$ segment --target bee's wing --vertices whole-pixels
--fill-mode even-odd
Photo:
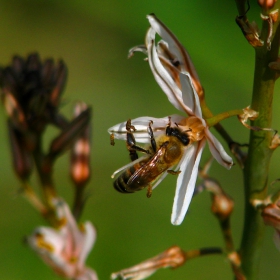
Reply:
[[[160,147],[156,153],[152,156],[150,160],[137,170],[130,178],[127,183],[129,185],[135,183],[141,185],[150,181],[151,183],[157,179],[169,166],[167,164],[165,169],[161,167],[160,169],[159,166],[159,162],[161,162],[160,164],[161,166],[163,161],[162,158],[166,150],[166,145],[167,147],[168,142],[166,142]]]

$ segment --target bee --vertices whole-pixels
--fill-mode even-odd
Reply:
[[[150,139],[151,146],[147,149],[137,146],[133,133],[137,129],[131,124],[131,120],[128,120],[126,124],[127,136],[126,145],[130,155],[130,159],[133,161],[119,176],[114,182],[114,187],[118,192],[125,193],[133,193],[147,187],[147,198],[151,197],[153,185],[157,182],[166,171],[170,174],[176,175],[180,173],[180,171],[176,171],[169,169],[171,168],[179,163],[184,153],[185,148],[190,144],[190,138],[187,132],[191,129],[183,132],[177,127],[171,127],[171,120],[170,119],[166,128],[165,135],[161,135],[156,140],[153,135],[152,122],[151,120],[147,129]],[[146,154],[146,157],[138,159],[137,152],[142,152]]]

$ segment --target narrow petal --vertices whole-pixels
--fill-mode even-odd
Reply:
[[[206,128],[205,131],[205,133],[211,153],[213,156],[220,164],[228,169],[230,169],[231,168],[233,164],[233,160],[232,159],[226,152],[221,144],[216,137],[212,134],[208,128]]]
[[[150,143],[150,137],[147,131],[150,121],[153,121],[152,127],[154,128],[154,136],[156,137],[160,135],[165,132],[169,119],[169,117],[159,118],[149,117],[145,116],[147,117],[141,117],[134,119],[131,120],[131,124],[135,127],[136,131],[133,134],[137,143]],[[116,140],[117,139],[122,140],[126,140],[126,122],[124,122],[116,125],[108,129],[109,134],[114,134]],[[179,123],[184,117],[177,115],[171,115],[171,125],[175,125],[175,123]]]
[[[78,262],[79,267],[83,267],[86,259],[94,244],[96,239],[96,231],[91,222],[85,222],[81,229],[83,235],[84,241],[82,245],[80,254]]]
[[[205,145],[205,140],[194,143],[187,148],[186,152],[179,165],[181,173],[179,175],[177,181],[176,189],[173,206],[172,212],[171,219],[172,224],[176,225],[180,225],[182,222],[188,209],[190,202],[192,198],[197,178],[199,164],[202,152]]]
[[[136,52],[141,52],[147,55],[147,49],[145,45],[140,45],[136,46],[130,49],[128,54],[128,58],[131,58],[134,54]]]
[[[147,16],[148,19],[152,27],[162,38],[164,40],[167,42],[170,50],[176,57],[180,64],[181,68],[181,70],[190,73],[195,88],[198,93],[199,94],[203,93],[203,89],[200,82],[199,78],[194,66],[188,53],[181,43],[179,41],[175,35],[153,14]]]
[[[148,51],[148,56],[150,67],[154,76],[156,81],[165,93],[173,106],[179,110],[187,113],[192,111],[183,103],[182,94],[181,90],[165,68],[163,66],[159,58],[155,45],[155,31],[151,28],[147,31],[146,39],[146,43]]]
[[[190,73],[184,72],[186,73],[180,73],[180,79],[182,87],[182,95],[184,103],[192,110],[193,114],[194,115],[200,118],[202,118],[202,115],[200,103],[198,95],[193,85],[192,80],[189,74]],[[191,114],[189,113],[188,113],[189,115]]]

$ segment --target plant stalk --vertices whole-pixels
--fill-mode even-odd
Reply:
[[[241,254],[242,268],[247,280],[258,279],[258,271],[261,253],[262,244],[264,232],[264,224],[259,211],[252,206],[251,199],[258,199],[262,200],[266,198],[267,194],[267,188],[269,167],[272,151],[269,147],[272,139],[273,133],[268,131],[255,131],[251,130],[250,137],[248,155],[244,168],[245,210],[243,234],[239,253]],[[255,48],[255,66],[253,90],[251,109],[259,112],[259,117],[254,121],[252,125],[262,128],[267,128],[271,127],[272,117],[272,106],[274,87],[276,76],[274,71],[269,68],[268,63],[276,61],[278,54],[280,33],[278,28],[279,20],[274,25],[273,29],[274,37],[270,52],[267,48],[265,43],[264,47]],[[265,41],[268,32],[268,24],[264,21],[261,35]]]

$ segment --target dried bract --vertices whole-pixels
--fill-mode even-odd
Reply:
[[[264,41],[259,38],[259,31],[256,23],[254,22],[250,23],[247,18],[241,17],[236,17],[236,23],[237,23],[246,39],[247,39],[248,43],[254,47],[261,47],[264,45]]]

